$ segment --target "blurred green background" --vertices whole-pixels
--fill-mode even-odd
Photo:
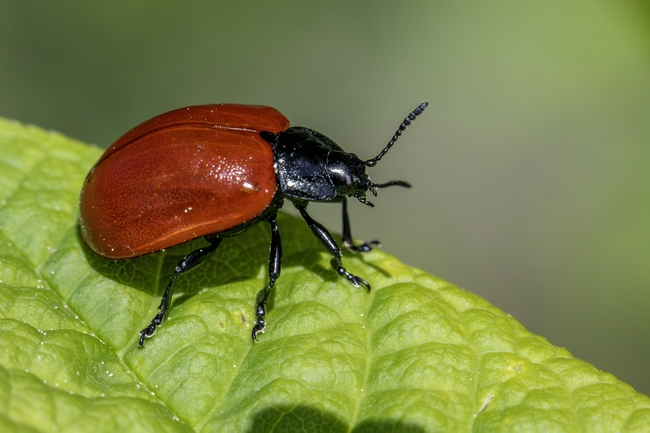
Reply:
[[[105,147],[130,128],[156,114],[186,105],[220,102],[267,104],[280,109],[293,123],[317,129],[366,160],[382,149],[404,116],[424,99],[432,105],[371,173],[376,183],[399,178],[412,182],[415,188],[381,190],[374,209],[352,203],[353,234],[359,239],[381,239],[385,249],[401,259],[475,292],[520,320],[528,329],[650,394],[650,8],[645,0],[547,0],[542,2],[362,1],[278,1],[202,2],[198,1],[56,2],[0,0],[0,115],[55,130]],[[333,230],[340,231],[339,206],[311,205],[312,214]]]

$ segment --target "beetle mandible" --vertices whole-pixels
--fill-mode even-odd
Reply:
[[[313,233],[332,255],[331,267],[356,287],[370,288],[369,283],[347,271],[342,264],[341,250],[327,229],[307,214],[307,204],[312,201],[341,203],[343,216],[343,247],[354,253],[367,252],[380,243],[376,240],[355,246],[351,234],[346,199],[351,196],[368,206],[375,206],[365,198],[368,190],[376,197],[376,189],[392,186],[411,187],[404,181],[372,183],[365,167],[373,167],[384,156],[414,119],[426,109],[429,103],[423,102],[405,118],[390,141],[376,157],[365,161],[345,151],[326,136],[305,127],[290,127],[287,118],[271,107],[233,104],[215,104],[181,108],[155,117],[130,130],[109,147],[86,177],[80,199],[80,223],[82,238],[95,253],[109,259],[125,259],[149,254],[200,237],[205,237],[209,244],[190,253],[174,269],[162,298],[158,313],[147,327],[140,332],[139,345],[144,347],[144,339],[152,337],[170,309],[174,285],[178,276],[193,269],[210,258],[224,238],[235,236],[264,220],[270,224],[271,240],[268,270],[269,282],[257,295],[255,313],[257,318],[252,330],[253,341],[266,327],[266,305],[271,291],[280,274],[282,257],[281,241],[276,216],[285,199],[290,199]]]

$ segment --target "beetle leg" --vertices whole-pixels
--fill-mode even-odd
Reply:
[[[257,319],[252,331],[252,337],[253,341],[257,341],[257,335],[264,332],[267,324],[263,318],[266,314],[266,305],[271,291],[277,279],[279,278],[281,270],[282,252],[281,238],[275,215],[269,221],[271,228],[271,238],[269,262],[268,268],[269,282],[267,286],[258,293],[256,298],[257,304],[256,311]]]
[[[352,238],[350,225],[347,207],[347,198],[343,196],[342,203],[343,225],[343,246],[349,251],[353,253],[360,253],[367,252],[373,249],[374,246],[381,246],[380,242],[377,240],[370,241],[358,246],[355,246]]]
[[[356,287],[365,286],[369,292],[371,288],[368,282],[348,272],[345,267],[342,266],[342,256],[341,251],[336,242],[328,231],[323,225],[312,219],[306,210],[306,207],[298,205],[297,208],[304,219],[307,223],[313,234],[320,240],[330,253],[333,256],[330,263],[333,268],[340,276],[344,276]]]
[[[152,320],[149,326],[144,329],[140,332],[139,346],[144,348],[144,339],[152,337],[155,333],[156,329],[161,325],[170,307],[174,287],[176,279],[180,274],[187,272],[209,259],[215,251],[223,239],[215,236],[205,237],[212,245],[195,250],[178,263],[169,281],[161,300],[161,304],[158,308],[160,311]]]

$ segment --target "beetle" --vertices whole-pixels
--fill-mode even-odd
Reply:
[[[156,252],[202,236],[210,244],[192,252],[179,262],[171,275],[156,315],[148,326],[140,332],[139,345],[143,347],[145,338],[152,337],[169,311],[176,279],[209,259],[224,239],[238,235],[262,221],[270,223],[271,239],[268,270],[269,282],[257,295],[252,340],[266,329],[266,305],[271,291],[280,274],[282,257],[281,237],[275,217],[286,198],[292,202],[315,235],[332,256],[331,265],[338,275],[344,277],[356,287],[364,286],[369,292],[371,286],[363,279],[350,273],[342,264],[341,250],[327,229],[311,217],[306,211],[309,201],[342,203],[343,221],[343,246],[353,253],[367,252],[380,243],[376,240],[355,246],[352,239],[347,207],[347,197],[353,197],[369,207],[375,206],[365,198],[368,190],[376,197],[376,189],[392,186],[411,187],[406,181],[372,183],[365,167],[373,167],[384,156],[414,119],[426,109],[429,103],[423,102],[405,118],[390,141],[376,157],[365,161],[345,151],[328,137],[306,127],[291,127],[287,118],[274,108],[254,105],[216,104],[186,107],[159,115],[131,129],[109,147],[87,175],[80,197],[80,227],[83,240],[97,255],[114,260],[132,258]]]

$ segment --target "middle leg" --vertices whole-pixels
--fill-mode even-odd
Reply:
[[[266,323],[263,317],[266,315],[266,305],[272,289],[281,272],[282,250],[280,234],[275,216],[269,220],[271,227],[271,240],[269,262],[268,268],[269,282],[267,286],[258,293],[256,299],[257,303],[256,312],[257,319],[252,331],[252,339],[257,342],[257,335],[264,332],[266,327]]]

